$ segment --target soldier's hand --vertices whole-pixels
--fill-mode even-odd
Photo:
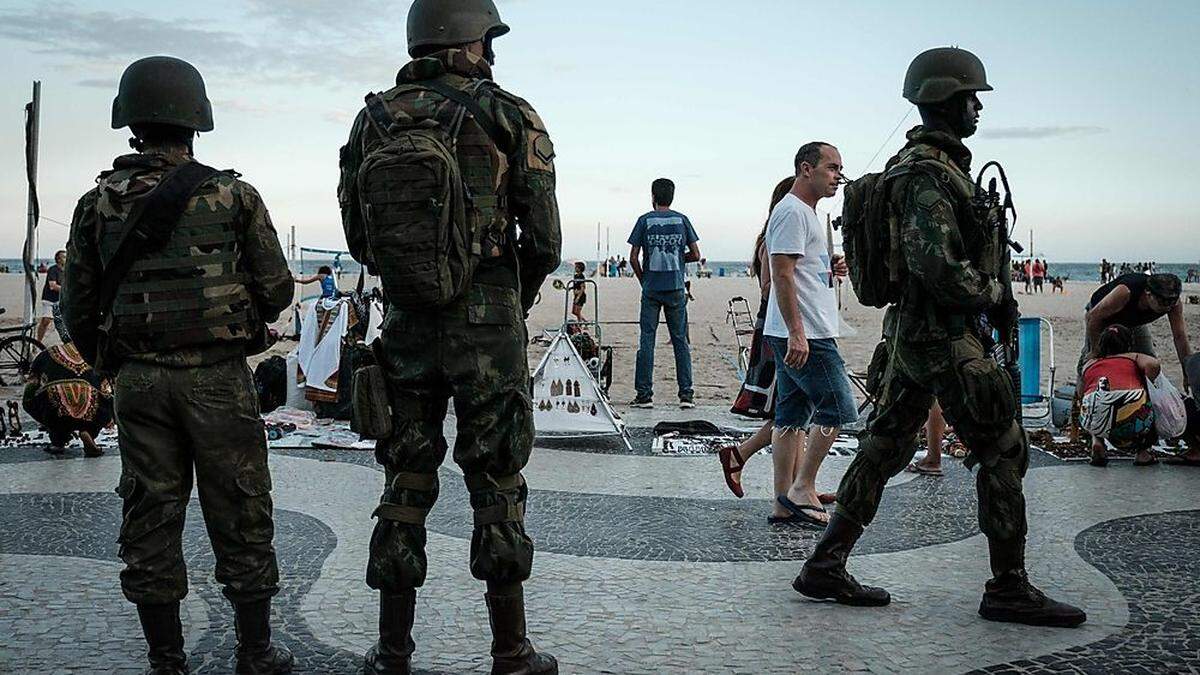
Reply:
[[[999,329],[1008,327],[1014,325],[1018,322],[1020,315],[1018,304],[1016,300],[1010,297],[992,308],[987,313],[989,321],[993,327]]]
[[[837,277],[846,277],[848,274],[848,266],[843,255],[839,254],[835,254],[832,258],[832,272]]]
[[[806,362],[809,356],[809,345],[807,340],[804,336],[796,335],[790,335],[787,342],[788,348],[784,361],[787,366],[797,369],[802,368]]]

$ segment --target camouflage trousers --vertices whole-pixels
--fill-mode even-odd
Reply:
[[[979,527],[993,544],[1022,546],[1027,529],[1022,483],[1028,465],[1028,440],[1016,418],[1017,404],[1010,378],[985,351],[978,338],[970,334],[942,341],[918,342],[891,339],[878,345],[868,372],[868,386],[878,399],[860,441],[860,450],[841,482],[837,498],[838,512],[866,527],[874,518],[887,480],[904,469],[915,455],[917,434],[925,422],[935,396],[941,404],[944,415],[979,466],[976,479]]]
[[[124,501],[118,553],[126,567],[121,574],[122,591],[132,603],[156,604],[181,600],[187,593],[187,578],[181,539],[194,473],[202,512],[216,560],[215,575],[226,596],[235,603],[250,602],[277,594],[278,574],[273,543],[274,532],[266,442],[251,373],[244,359],[237,358],[202,367],[174,368],[134,361],[123,364],[114,382],[122,471],[117,491]]]
[[[386,373],[393,426],[392,436],[377,442],[376,459],[385,469],[385,484],[370,545],[367,579],[369,587],[390,592],[400,592],[422,586],[427,574],[425,518],[438,497],[438,469],[449,449],[442,428],[452,398],[458,424],[453,459],[461,467],[475,515],[470,550],[470,570],[476,578],[496,583],[522,582],[530,576],[534,547],[524,528],[524,509],[528,491],[520,472],[529,460],[534,434],[524,319],[516,289],[475,283],[464,298],[435,311],[407,311],[389,306],[382,328],[382,365]]]

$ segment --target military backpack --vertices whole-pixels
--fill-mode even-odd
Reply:
[[[891,191],[897,179],[918,172],[933,176],[946,185],[957,200],[969,200],[974,191],[970,179],[953,165],[948,156],[938,150],[933,157],[926,152],[905,151],[895,158],[883,172],[867,174],[844,187],[843,213],[838,219],[842,232],[844,253],[853,290],[862,304],[879,308],[900,302],[907,278],[900,243],[901,216],[892,206]]]
[[[438,116],[417,120],[402,112],[393,116],[377,93],[366,96],[367,117],[379,137],[365,148],[365,156],[357,178],[369,254],[377,269],[389,304],[404,309],[429,309],[443,306],[464,295],[481,254],[485,222],[465,181],[455,153],[457,138],[467,111],[494,141],[499,135],[494,121],[478,104],[473,96],[484,81],[468,92],[457,90],[435,79],[414,84],[417,88],[430,89],[458,105],[442,105]]]

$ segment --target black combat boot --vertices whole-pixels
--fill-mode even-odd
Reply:
[[[993,578],[986,583],[985,590],[978,612],[984,619],[992,621],[1018,623],[1041,626],[1074,627],[1086,622],[1086,613],[1081,609],[1049,598],[1029,582],[1024,566],[1024,556],[1025,542],[1023,538],[1007,541],[989,539],[989,549]]]
[[[382,592],[380,596],[379,627],[379,639],[366,654],[364,660],[364,672],[368,675],[408,675],[411,671],[411,656],[415,649],[411,634],[414,618],[416,594],[415,589],[396,594]]]
[[[236,658],[237,662],[236,671],[239,675],[269,675],[290,673],[294,665],[294,656],[285,646],[272,644],[270,624],[270,598],[244,603],[235,603],[235,628],[237,639]]]
[[[184,643],[179,613],[180,602],[161,604],[137,604],[137,611],[144,635],[149,648],[148,657],[150,668],[146,671],[146,675],[185,675],[190,672],[187,663],[187,658],[183,649]]]
[[[793,583],[793,589],[810,598],[835,601],[841,604],[856,606],[882,606],[890,604],[890,594],[884,589],[862,585],[846,571],[846,562],[853,547],[863,531],[862,527],[848,518],[835,512],[831,517],[822,537],[813,552],[806,561]]]
[[[489,592],[485,594],[493,640],[491,651],[493,659],[492,675],[558,675],[558,663],[552,655],[536,652],[526,635],[526,627],[523,591],[520,583],[504,585],[489,585]]]

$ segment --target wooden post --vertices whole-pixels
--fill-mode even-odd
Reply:
[[[32,324],[36,319],[36,278],[34,274],[34,259],[37,254],[38,199],[36,190],[40,115],[40,81],[33,81],[32,101],[27,107],[28,115],[27,140],[28,146],[26,162],[28,175],[27,192],[27,232],[22,258],[26,281],[24,293],[23,319],[26,324]]]

